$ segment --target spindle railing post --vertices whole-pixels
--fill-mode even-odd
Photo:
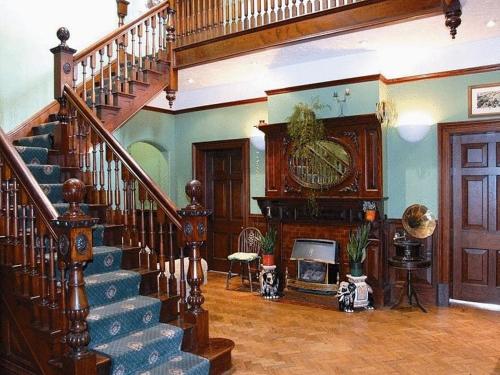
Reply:
[[[69,210],[53,222],[58,234],[59,239],[58,248],[58,258],[66,264],[69,270],[65,308],[65,312],[69,325],[69,331],[66,336],[65,340],[70,349],[64,356],[62,373],[73,375],[91,375],[96,374],[96,356],[94,352],[89,351],[87,347],[90,341],[90,337],[87,326],[86,318],[89,313],[89,305],[84,283],[83,266],[84,262],[91,261],[93,256],[92,247],[92,233],[91,226],[95,224],[97,220],[90,217],[83,213],[80,208],[85,192],[85,185],[77,179],[68,179],[63,186],[63,197],[69,204]]]
[[[203,309],[204,297],[201,290],[204,278],[201,260],[200,248],[207,239],[207,217],[211,214],[211,210],[205,209],[199,202],[201,195],[201,183],[196,180],[187,183],[185,190],[187,195],[190,199],[190,203],[184,208],[179,211],[182,221],[182,234],[189,252],[189,263],[187,275],[187,280],[190,287],[190,291],[187,301],[190,307],[183,318],[196,326],[196,348],[202,349],[209,345],[208,311]]]
[[[128,9],[129,1],[123,0],[116,0],[117,6],[118,23],[118,27],[120,27],[124,25],[124,20],[128,13]]]

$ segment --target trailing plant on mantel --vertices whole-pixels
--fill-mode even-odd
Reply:
[[[311,149],[316,143],[325,139],[325,130],[323,122],[317,119],[316,111],[330,106],[319,103],[319,97],[315,97],[310,104],[300,102],[294,106],[293,112],[288,118],[287,132],[290,138],[292,150],[290,156],[298,158],[308,158]],[[316,216],[320,213],[316,198],[316,193],[313,189],[309,189],[306,193],[308,198],[308,205],[309,211],[312,216]],[[316,167],[311,165],[313,169]]]

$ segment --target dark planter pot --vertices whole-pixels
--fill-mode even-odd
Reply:
[[[262,265],[265,266],[273,266],[274,264],[274,254],[264,254],[263,256],[263,260]]]
[[[351,276],[358,277],[363,275],[363,264],[361,263],[355,262],[351,262],[350,265],[350,272]]]

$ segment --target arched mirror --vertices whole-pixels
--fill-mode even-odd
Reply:
[[[334,140],[322,140],[310,145],[308,145],[306,151],[301,153],[301,157],[289,156],[288,163],[289,170],[292,177],[296,182],[302,186],[313,189],[327,189],[340,184],[346,180],[352,172],[353,166],[353,161],[351,155],[345,146]]]

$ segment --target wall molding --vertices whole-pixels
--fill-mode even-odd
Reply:
[[[212,104],[175,110],[148,106],[142,107],[145,110],[173,115],[220,108],[263,102],[268,101],[268,97],[270,96],[293,92],[350,84],[374,81],[379,81],[387,85],[406,83],[423,80],[437,79],[465,75],[485,73],[488,72],[500,71],[500,64],[491,64],[482,66],[445,71],[394,78],[387,78],[382,74],[377,74],[326,81],[268,90],[265,91],[267,96]]]

